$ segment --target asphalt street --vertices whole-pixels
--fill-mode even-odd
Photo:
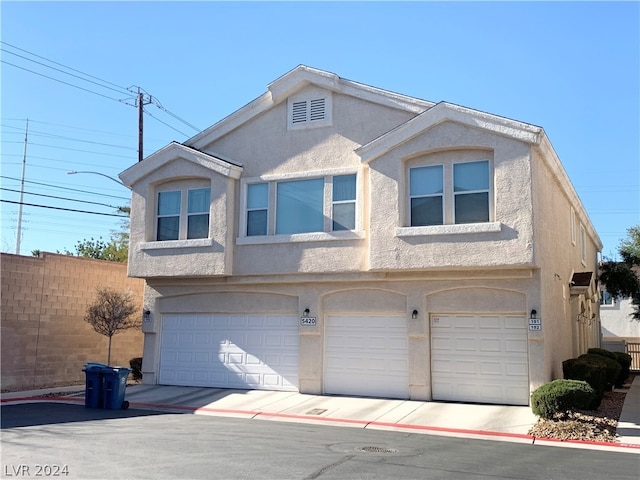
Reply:
[[[640,455],[560,446],[552,447],[499,441],[456,438],[431,435],[233,418],[139,410],[114,410],[86,409],[82,406],[50,403],[25,403],[1,408],[2,478],[155,479],[398,479],[440,479],[599,480],[638,479],[640,475]]]

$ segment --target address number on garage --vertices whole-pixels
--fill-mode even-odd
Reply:
[[[300,325],[305,326],[315,326],[316,324],[316,317],[302,317],[300,320]]]

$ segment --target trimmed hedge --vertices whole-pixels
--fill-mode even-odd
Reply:
[[[531,396],[531,407],[534,414],[543,418],[552,418],[554,414],[576,409],[583,410],[591,410],[597,408],[600,402],[594,390],[586,381],[559,379],[543,385],[534,391]]]
[[[619,352],[615,352],[604,349],[596,348],[590,348],[587,353],[599,355],[616,361],[621,365],[621,369],[614,383],[613,383],[616,387],[620,387],[624,384],[630,372],[630,368],[632,360],[631,356],[625,353]]]
[[[565,360],[562,364],[564,379],[571,380],[585,381],[592,387],[598,399],[597,405],[593,406],[593,409],[597,408],[601,400],[607,384],[607,377],[606,366],[601,362],[595,362],[582,357]]]
[[[579,358],[583,358],[591,362],[599,362],[605,365],[606,379],[605,391],[610,391],[617,382],[622,368],[618,361],[609,357],[598,354],[587,353],[580,356]]]
[[[621,366],[621,371],[616,384],[616,387],[622,387],[629,376],[630,372],[631,365],[633,360],[631,355],[621,352],[613,352]]]

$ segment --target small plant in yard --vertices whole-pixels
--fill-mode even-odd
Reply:
[[[553,418],[556,414],[565,412],[574,409],[588,409],[593,405],[596,394],[591,386],[585,381],[558,379],[543,385],[534,391],[531,396],[531,406],[534,414],[543,418]]]
[[[97,333],[107,336],[109,340],[107,364],[110,364],[112,339],[114,335],[123,331],[134,328],[140,328],[141,324],[141,319],[133,316],[138,310],[134,303],[132,296],[130,292],[120,292],[110,288],[104,288],[98,288],[95,301],[87,309],[85,319]]]
[[[132,371],[132,377],[134,381],[138,381],[142,380],[142,362],[143,358],[141,357],[136,357],[131,359],[129,363]]]

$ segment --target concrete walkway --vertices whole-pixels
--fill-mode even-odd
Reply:
[[[126,398],[132,408],[210,415],[317,424],[348,426],[357,428],[380,429],[497,440],[571,447],[594,448],[640,454],[640,375],[636,377],[627,394],[617,431],[620,438],[618,443],[545,440],[532,437],[527,433],[537,420],[530,407],[470,404],[301,394],[294,392],[285,392],[149,385],[131,385],[127,387]],[[2,394],[2,404],[43,401],[84,404],[84,385],[79,386],[36,391]],[[50,392],[62,394],[52,398],[32,398]]]

